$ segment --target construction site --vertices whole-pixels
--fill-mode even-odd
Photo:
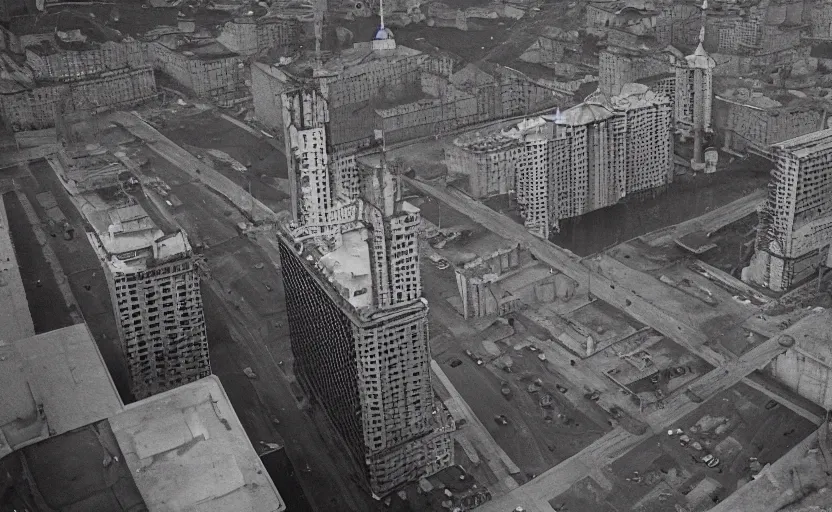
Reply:
[[[0,165],[0,294],[8,304],[0,318],[0,349],[7,349],[11,413],[0,424],[0,463],[10,476],[0,480],[0,507],[40,509],[26,501],[38,494],[54,507],[120,510],[142,502],[149,511],[191,502],[158,482],[168,482],[225,510],[582,512],[587,511],[818,511],[830,506],[830,325],[829,140],[829,29],[821,2],[681,3],[464,0],[450,5],[434,1],[183,3],[61,5],[0,1],[0,115],[3,125]],[[103,469],[127,484],[118,505],[106,502],[109,491],[55,497],[42,461],[75,457],[72,445],[90,447],[82,464],[101,470],[102,446],[111,447]],[[47,359],[65,389],[32,367]],[[39,428],[19,428],[23,414]]]

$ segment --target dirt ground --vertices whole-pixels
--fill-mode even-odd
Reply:
[[[743,384],[739,384],[715,396],[671,428],[681,428],[694,441],[700,442],[704,449],[698,451],[690,444],[685,447],[681,446],[676,435],[658,434],[637,446],[602,472],[606,482],[585,479],[575,485],[567,492],[549,501],[560,512],[582,512],[588,510],[607,512],[631,510],[663,512],[674,509],[674,505],[689,506],[686,495],[706,477],[715,481],[719,487],[705,499],[715,503],[734,491],[740,483],[750,481],[749,457],[756,457],[761,465],[774,462],[816,428],[810,421],[796,415],[780,404],[767,410],[768,397]],[[710,469],[700,460],[708,452],[720,458],[720,465]],[[699,422],[700,428],[693,428]]]

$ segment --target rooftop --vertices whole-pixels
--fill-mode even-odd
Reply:
[[[189,254],[191,249],[187,236],[166,218],[154,203],[149,193],[143,190],[139,180],[127,169],[118,156],[96,148],[84,147],[67,150],[66,157],[52,163],[62,175],[62,182],[77,204],[92,229],[93,246],[103,260],[107,260],[113,271],[120,272],[142,271],[156,262],[162,262]]]
[[[4,504],[13,507],[7,510],[28,510],[35,512],[44,512],[54,510],[73,511],[146,512],[147,509],[106,419],[87,426],[56,436],[26,447],[0,461],[0,469],[6,477]],[[39,503],[44,503],[48,508],[40,508]]]
[[[373,302],[373,291],[368,240],[368,232],[365,227],[346,232],[341,235],[341,243],[333,250],[322,255],[318,260],[324,274],[336,287],[345,299],[357,309],[371,306]]]
[[[399,45],[392,49],[374,49],[369,46],[357,43],[353,48],[346,49],[328,58],[324,57],[320,73],[324,75],[337,75],[341,77],[350,76],[353,72],[357,74],[363,73],[363,66],[375,61],[393,61],[421,56],[423,52]],[[311,77],[313,68],[315,64],[315,57],[314,52],[304,51],[289,64],[280,67],[293,77]]]
[[[187,57],[203,60],[212,60],[237,56],[237,54],[220,43],[214,40],[206,41],[194,41],[179,45],[175,48],[171,48]]]
[[[822,152],[827,153],[832,149],[832,129],[827,129],[814,132],[787,140],[772,145],[771,147],[784,151],[793,155],[800,160]]]
[[[101,396],[72,387],[72,393],[60,396],[70,399],[66,407],[76,407],[83,423],[66,432],[55,432],[49,437],[19,449],[0,460],[0,471],[4,476],[4,504],[34,512],[63,511],[164,512],[173,510],[187,512],[280,512],[285,510],[285,505],[243,429],[218,378],[211,376],[124,407],[119,403],[109,411],[99,410],[100,414],[90,414]],[[19,392],[14,388],[0,387],[4,400]],[[91,353],[77,359],[81,363],[95,358]],[[105,419],[95,419],[103,413]]]
[[[0,456],[6,455],[14,449],[103,420],[121,411],[123,407],[115,386],[85,323],[14,341],[0,346]]]
[[[285,510],[285,505],[245,432],[218,378],[210,376],[127,406],[124,412],[110,419],[110,425],[137,486],[150,511],[234,512],[277,512]]]

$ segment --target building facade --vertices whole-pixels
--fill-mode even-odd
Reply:
[[[333,154],[328,141],[328,111],[325,95],[309,88],[282,95],[293,203],[291,220],[283,224],[279,236],[295,370],[306,390],[320,403],[348,446],[374,496],[385,496],[402,485],[445,468],[453,463],[453,447],[445,414],[437,414],[430,381],[430,358],[426,300],[422,298],[418,248],[419,210],[401,199],[400,185],[378,153],[350,158]]]
[[[832,148],[832,129],[815,132],[772,145],[775,167],[772,171],[767,202],[759,214],[760,220],[755,247],[756,251],[749,266],[742,271],[743,280],[752,282],[775,291],[784,291],[815,273],[820,265],[829,266],[829,247],[832,242]]]

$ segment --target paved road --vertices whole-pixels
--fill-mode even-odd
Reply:
[[[436,361],[431,360],[431,370],[433,375],[445,388],[452,397],[446,404],[454,417],[463,417],[466,421],[465,429],[469,432],[468,438],[476,442],[477,448],[483,453],[490,468],[499,481],[498,488],[500,492],[511,491],[519,486],[511,475],[521,472],[517,466],[497,443],[479,419],[464,400]]]
[[[248,194],[240,187],[224,176],[183,149],[132,113],[122,112],[117,112],[107,116],[111,121],[123,127],[133,135],[145,141],[150,148],[175,166],[188,174],[191,178],[199,180],[227,199],[241,211],[249,214],[254,222],[275,220],[274,213],[265,205]]]

